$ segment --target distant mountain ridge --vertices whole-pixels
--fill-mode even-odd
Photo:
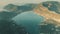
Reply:
[[[37,8],[35,7],[39,4],[35,4],[31,3],[33,4],[26,4],[19,6],[18,5],[10,4],[6,5],[3,9],[8,10],[6,11],[3,10],[3,12],[1,12],[0,16],[5,15],[7,15],[6,18],[9,16],[9,18],[12,18],[19,14],[24,12],[31,11],[35,8]],[[59,8],[60,4],[60,3],[56,1],[48,1],[46,2],[42,2],[42,5],[50,10],[55,12],[59,14],[60,13],[59,9],[60,7]],[[50,8],[49,6],[48,8],[49,4],[51,4]],[[3,13],[4,13],[4,14],[3,15]],[[3,17],[2,16],[2,18],[3,18]]]
[[[10,4],[7,5],[3,8],[8,11],[4,11],[4,10],[1,12],[0,13],[1,18],[6,19],[10,19],[23,12],[31,11],[35,8],[36,4],[25,4],[21,6]]]

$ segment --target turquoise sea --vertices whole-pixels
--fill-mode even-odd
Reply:
[[[29,12],[25,12],[20,14],[14,18],[12,19],[15,20],[18,25],[21,25],[26,28],[27,32],[31,34],[39,34],[39,25],[43,20],[44,22],[44,18],[43,17],[38,15],[31,11]]]

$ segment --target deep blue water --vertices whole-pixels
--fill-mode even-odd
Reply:
[[[45,19],[43,17],[38,15],[33,12],[29,11],[31,12],[25,12],[21,14],[20,14],[14,18],[13,18],[19,26],[21,23],[22,26],[26,27],[27,32],[29,32],[31,34],[39,34],[39,32],[38,25]]]

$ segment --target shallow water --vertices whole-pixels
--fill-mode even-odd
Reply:
[[[14,18],[13,17],[13,21],[14,19],[19,26],[20,24],[25,27],[26,27],[27,32],[29,32],[31,34],[39,34],[39,32],[38,25],[43,21],[43,17],[41,16],[36,15],[34,12],[27,12],[20,14]]]

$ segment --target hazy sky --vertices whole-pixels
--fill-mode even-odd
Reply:
[[[11,3],[15,4],[19,4],[30,3],[39,3],[43,1],[52,1],[50,0],[0,0],[0,8],[1,8],[5,5]],[[58,0],[52,0],[55,1],[60,1]]]

